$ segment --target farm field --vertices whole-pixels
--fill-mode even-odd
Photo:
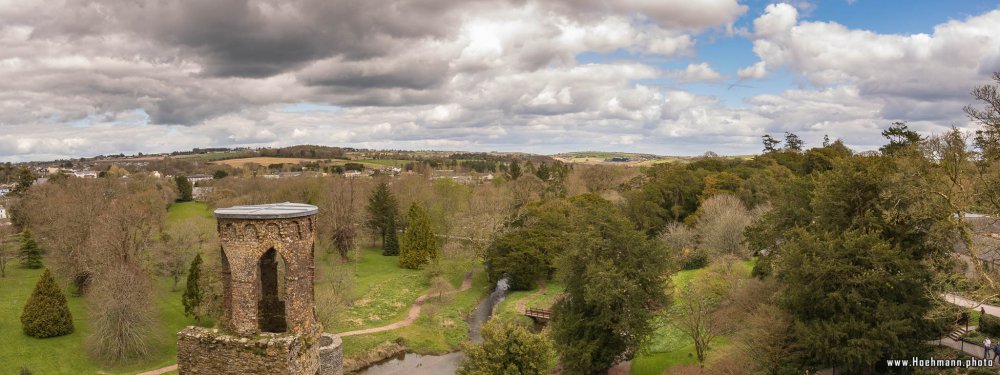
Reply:
[[[317,161],[318,159],[295,158],[275,157],[251,157],[247,158],[228,159],[212,161],[213,164],[222,164],[234,167],[241,167],[248,163],[254,163],[266,166],[272,164],[297,164],[301,162],[308,162]]]

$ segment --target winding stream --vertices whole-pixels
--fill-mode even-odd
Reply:
[[[412,353],[406,353],[385,360],[358,371],[354,374],[363,375],[413,375],[454,374],[463,354],[459,351],[442,355],[423,355]],[[492,293],[479,304],[476,309],[468,318],[470,341],[477,343],[483,340],[480,332],[482,324],[489,320],[496,305],[500,303],[505,297],[509,288],[508,278],[506,276],[498,281]]]

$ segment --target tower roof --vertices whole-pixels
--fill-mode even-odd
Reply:
[[[235,206],[227,208],[219,208],[214,211],[216,218],[237,219],[270,219],[293,218],[314,215],[319,211],[316,206],[306,204],[285,202],[271,204]]]

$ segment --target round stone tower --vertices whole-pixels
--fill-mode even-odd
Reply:
[[[222,208],[215,211],[221,246],[220,252],[223,287],[223,314],[219,323],[221,330],[189,327],[179,333],[178,352],[178,365],[180,374],[330,374],[328,368],[340,368],[339,363],[321,365],[320,346],[324,347],[324,354],[331,351],[327,346],[335,344],[338,353],[341,340],[335,337],[322,339],[322,326],[316,319],[314,311],[314,264],[313,253],[317,208],[308,204],[280,203]]]

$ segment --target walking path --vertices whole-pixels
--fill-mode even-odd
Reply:
[[[419,316],[421,309],[421,305],[430,297],[429,292],[417,297],[411,306],[406,318],[400,321],[389,324],[384,326],[360,330],[338,333],[337,335],[342,337],[374,333],[386,331],[411,325]],[[445,294],[448,295],[465,291],[471,288],[472,284],[473,271],[469,271],[465,276],[459,289]],[[138,375],[161,375],[168,372],[177,370],[177,364],[166,367],[137,374]]]
[[[357,335],[376,333],[400,328],[411,325],[419,316],[422,304],[429,298],[429,292],[418,297],[411,306],[406,318],[400,321],[383,326],[359,330],[337,333],[337,335],[343,337]],[[473,272],[469,271],[466,275],[459,289],[445,294],[453,294],[471,289]]]
[[[138,375],[159,375],[172,371],[176,371],[179,367],[175,364],[172,365],[158,369],[140,373],[136,374]]]
[[[1000,317],[1000,307],[984,304],[980,302],[968,299],[958,295],[950,293],[945,293],[941,296],[948,302],[960,306],[970,308],[983,308],[987,314]]]

